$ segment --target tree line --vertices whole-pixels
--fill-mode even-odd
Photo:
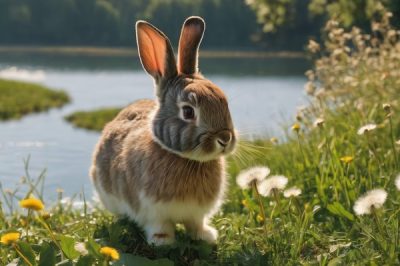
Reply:
[[[207,24],[206,37],[203,42],[203,47],[210,49],[302,50],[308,39],[319,36],[328,12],[328,3],[337,2],[351,2],[361,4],[367,0],[344,1],[306,0],[0,0],[0,45],[18,44],[23,45],[82,45],[105,46],[134,46],[134,24],[137,19],[146,19],[158,27],[170,37],[172,43],[176,45],[182,23],[186,17],[193,15],[203,16]],[[352,10],[345,6],[343,10],[350,10],[345,16],[352,18]],[[359,13],[355,12],[353,16],[356,20]],[[357,11],[358,6],[351,5]],[[395,7],[399,9],[398,3]],[[378,0],[368,0],[373,2]],[[396,0],[391,1],[396,4]]]

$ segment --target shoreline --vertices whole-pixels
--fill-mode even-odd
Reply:
[[[19,53],[42,54],[53,54],[64,55],[103,56],[137,56],[137,51],[135,47],[130,48],[126,47],[121,47],[117,48],[111,47],[78,46],[0,46],[0,54],[9,53]],[[237,50],[229,51],[207,50],[201,50],[200,53],[202,58],[297,58],[301,59],[306,58],[306,53],[302,52],[284,51],[271,52],[261,51],[253,51]]]

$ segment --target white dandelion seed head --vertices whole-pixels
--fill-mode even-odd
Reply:
[[[300,195],[302,191],[300,191],[302,190],[296,187],[292,187],[287,189],[283,192],[285,198],[296,197]]]
[[[364,126],[362,126],[362,127],[358,129],[357,133],[358,135],[362,135],[366,133],[375,129],[376,129],[377,125],[375,124],[368,124]]]
[[[370,214],[373,207],[377,209],[382,207],[385,202],[387,197],[387,193],[385,190],[381,189],[374,189],[369,191],[359,198],[356,201],[353,207],[355,213],[358,215]]]
[[[273,190],[273,189],[282,190],[285,188],[288,182],[288,178],[284,176],[278,175],[276,176],[272,176],[264,180],[260,183],[259,183],[257,187],[260,194],[266,197],[270,196]]]
[[[397,176],[395,180],[395,185],[398,191],[400,191],[400,174],[398,175]]]
[[[263,166],[258,166],[250,168],[249,168],[240,172],[236,179],[237,185],[243,189],[247,189],[253,181],[257,181],[255,182],[258,183],[265,179],[269,174],[271,170],[267,167]]]

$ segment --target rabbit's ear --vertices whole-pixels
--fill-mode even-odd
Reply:
[[[152,25],[144,21],[138,21],[136,24],[136,36],[139,55],[142,64],[145,70],[155,79],[157,83],[162,79],[167,79],[177,75],[176,63],[172,47],[169,40],[162,32]]]
[[[201,42],[205,28],[205,23],[203,19],[196,16],[192,16],[187,19],[184,23],[182,29],[179,42],[178,57],[178,72],[189,75],[198,72],[198,52],[199,46]]]

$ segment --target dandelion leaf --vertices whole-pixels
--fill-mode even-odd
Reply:
[[[52,266],[56,264],[56,253],[53,247],[49,244],[45,242],[41,245],[40,252],[39,266]]]
[[[31,264],[33,266],[37,265],[35,258],[35,256],[34,252],[32,248],[28,243],[24,242],[19,242],[18,245],[20,249],[20,250],[23,255]]]
[[[333,204],[328,204],[327,208],[329,212],[338,216],[344,217],[350,220],[350,221],[354,221],[354,215],[352,214],[348,211],[338,202],[334,202]]]
[[[74,245],[75,245],[75,241],[73,238],[68,236],[60,235],[59,238],[60,238],[60,242],[61,248],[66,257],[70,259],[70,260],[74,260],[75,259],[80,255],[78,251],[76,251]]]

